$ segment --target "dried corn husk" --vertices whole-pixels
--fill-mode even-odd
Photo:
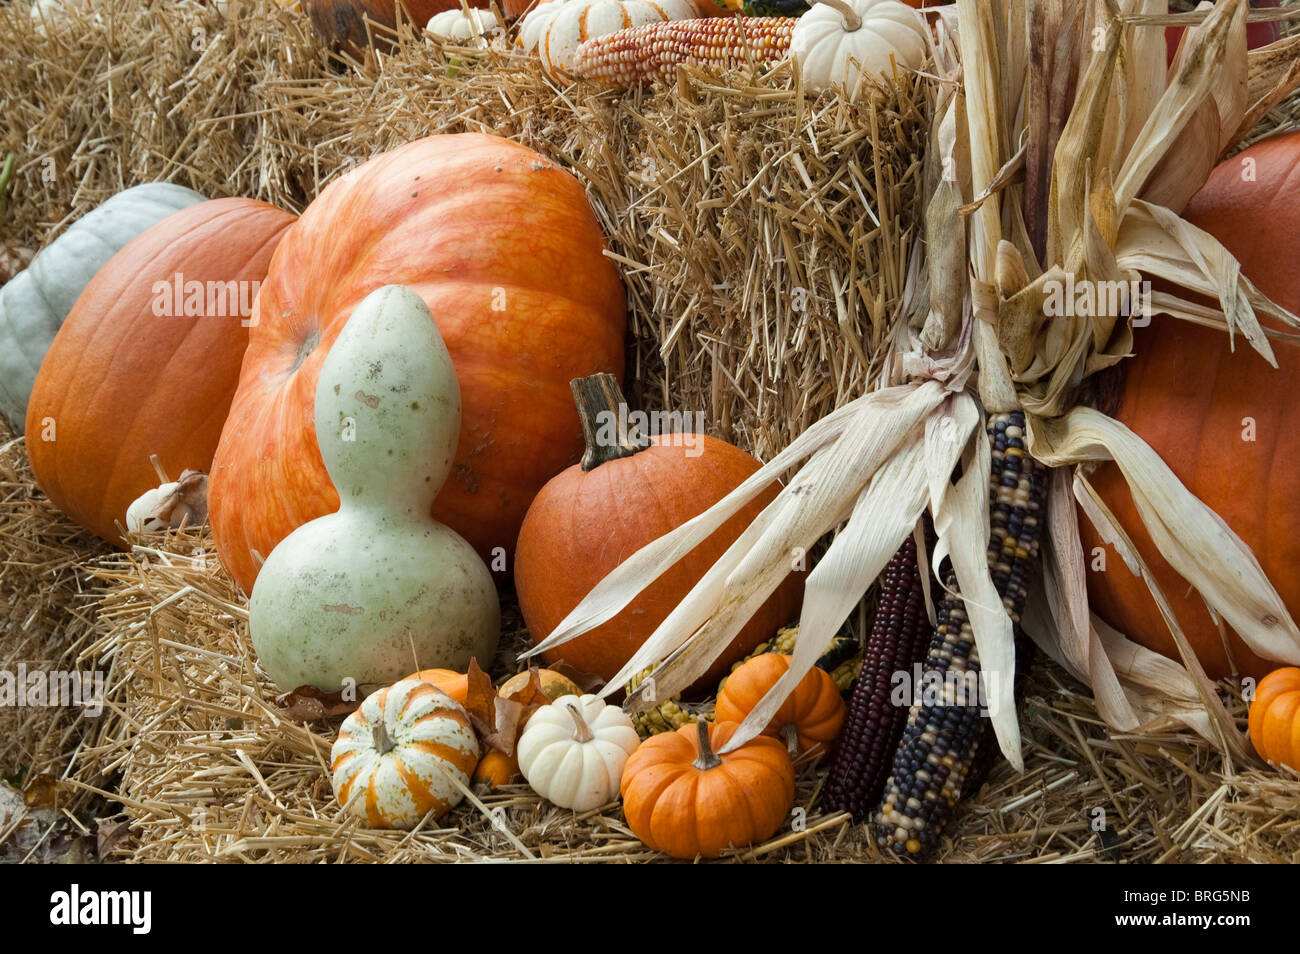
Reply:
[[[1153,309],[1243,336],[1267,361],[1275,360],[1260,314],[1296,329],[1300,320],[1262,295],[1219,242],[1177,215],[1222,154],[1240,140],[1254,112],[1300,84],[1300,47],[1288,40],[1246,56],[1247,0],[1226,0],[1193,14],[1169,17],[1155,0],[957,0],[958,29],[945,19],[933,54],[935,125],[926,164],[928,268],[912,267],[891,357],[875,390],[827,416],[720,504],[635,554],[592,591],[537,651],[553,647],[612,617],[664,570],[768,483],[802,461],[802,468],[610,684],[616,688],[645,667],[655,667],[632,707],[670,696],[707,667],[786,572],[791,550],[842,524],[808,582],[791,674],[768,693],[731,742],[733,748],[755,735],[808,668],[893,550],[928,508],[940,537],[932,559],[951,561],[986,673],[998,674],[993,722],[1003,753],[1019,765],[1019,735],[1010,695],[1014,663],[1011,623],[988,579],[987,447],[976,426],[984,411],[1025,410],[1030,417],[1030,453],[1059,472],[1052,477],[1041,597],[1024,625],[1047,651],[1094,688],[1102,717],[1122,730],[1169,716],[1190,725],[1232,755],[1245,755],[1242,738],[1193,655],[1149,571],[1089,486],[1083,468],[1114,459],[1127,479],[1146,527],[1169,562],[1256,651],[1280,660],[1300,661],[1300,632],[1249,550],[1134,433],[1080,402],[1087,378],[1125,358],[1132,344],[1133,296],[1122,296],[1087,318],[1048,316],[1044,304],[1062,283],[1128,283],[1156,277],[1184,290],[1152,296]],[[1183,666],[1140,648],[1093,617],[1088,608],[1074,501],[1148,581],[1184,655]],[[1172,70],[1163,71],[1165,22],[1190,25]],[[1197,294],[1217,301],[1218,308],[1190,301]],[[1213,566],[1196,556],[1223,554]]]

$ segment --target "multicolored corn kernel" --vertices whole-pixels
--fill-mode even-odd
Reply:
[[[878,803],[909,709],[892,702],[896,673],[909,671],[923,657],[931,633],[914,539],[909,538],[889,561],[883,573],[875,617],[862,655],[861,672],[850,699],[844,726],[837,741],[822,798],[822,807],[828,811],[849,811],[857,820],[864,820]]]
[[[625,29],[583,42],[574,54],[573,71],[579,77],[623,88],[675,79],[677,65],[702,66],[723,70],[753,63],[762,66],[772,65],[787,57],[796,19],[787,17],[720,16],[704,18],[655,22]]]
[[[948,596],[936,606],[937,624],[923,667],[921,687],[942,687],[912,705],[875,820],[877,843],[885,850],[912,857],[923,857],[936,847],[942,831],[966,785],[987,720],[978,689],[979,659],[962,600]],[[1046,493],[1046,473],[1026,451],[1023,412],[991,414],[986,425],[992,452],[989,499],[991,532],[987,556],[992,578],[1012,621],[1018,623],[1024,608],[1030,577],[1037,561]]]

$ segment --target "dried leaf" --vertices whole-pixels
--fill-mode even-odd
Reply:
[[[343,691],[327,692],[310,685],[304,685],[275,697],[275,703],[284,710],[281,715],[288,720],[306,723],[319,721],[338,716],[350,714],[360,706],[360,699],[344,699]]]

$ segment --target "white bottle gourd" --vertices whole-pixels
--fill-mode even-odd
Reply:
[[[500,607],[493,580],[482,560],[462,537],[430,516],[430,507],[450,472],[460,430],[461,410],[459,385],[447,350],[424,301],[407,287],[392,285],[374,291],[357,307],[321,365],[315,400],[315,428],[322,457],[341,502],[339,510],[298,527],[274,549],[259,572],[249,604],[252,643],[266,672],[283,690],[308,685],[327,690],[392,683],[419,668],[448,668],[464,671],[472,657],[487,668],[500,638]]]

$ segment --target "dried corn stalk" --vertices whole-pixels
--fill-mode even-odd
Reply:
[[[926,267],[912,261],[909,298],[898,318],[895,350],[878,388],[820,420],[722,502],[633,555],[592,591],[535,651],[550,649],[617,615],[642,589],[774,480],[798,466],[781,491],[609,684],[611,693],[648,666],[654,673],[626,703],[634,711],[671,696],[701,675],[786,574],[792,557],[838,526],[832,544],[808,577],[798,642],[789,671],[748,717],[728,749],[754,737],[812,664],[897,548],[929,510],[938,536],[932,562],[950,566],[981,661],[993,729],[1004,755],[1019,767],[1020,743],[1013,701],[1014,627],[989,574],[988,450],[981,425],[986,413],[1025,412],[1032,456],[1053,468],[1040,588],[1050,598],[1030,611],[1025,630],[1096,690],[1100,712],[1113,725],[1127,729],[1160,714],[1181,718],[1231,751],[1241,751],[1239,736],[1167,612],[1187,668],[1142,649],[1094,619],[1088,610],[1073,501],[1145,572],[1088,487],[1085,469],[1104,459],[1118,462],[1159,550],[1257,653],[1300,663],[1300,632],[1248,548],[1123,425],[1080,404],[1085,381],[1130,353],[1132,308],[1125,297],[1088,320],[1049,318],[1044,307],[1055,282],[1127,282],[1158,277],[1182,291],[1155,298],[1159,311],[1241,335],[1270,363],[1273,353],[1257,314],[1300,328],[1300,320],[1261,295],[1218,241],[1179,218],[1178,210],[1260,109],[1300,84],[1297,44],[1285,40],[1248,57],[1245,47],[1246,0],[1223,0],[1211,9],[1170,19],[1161,0],[958,0],[956,23],[946,17],[934,48]],[[1165,76],[1165,22],[1191,24],[1173,69]],[[1218,301],[1217,309],[1186,301],[1193,293]]]

